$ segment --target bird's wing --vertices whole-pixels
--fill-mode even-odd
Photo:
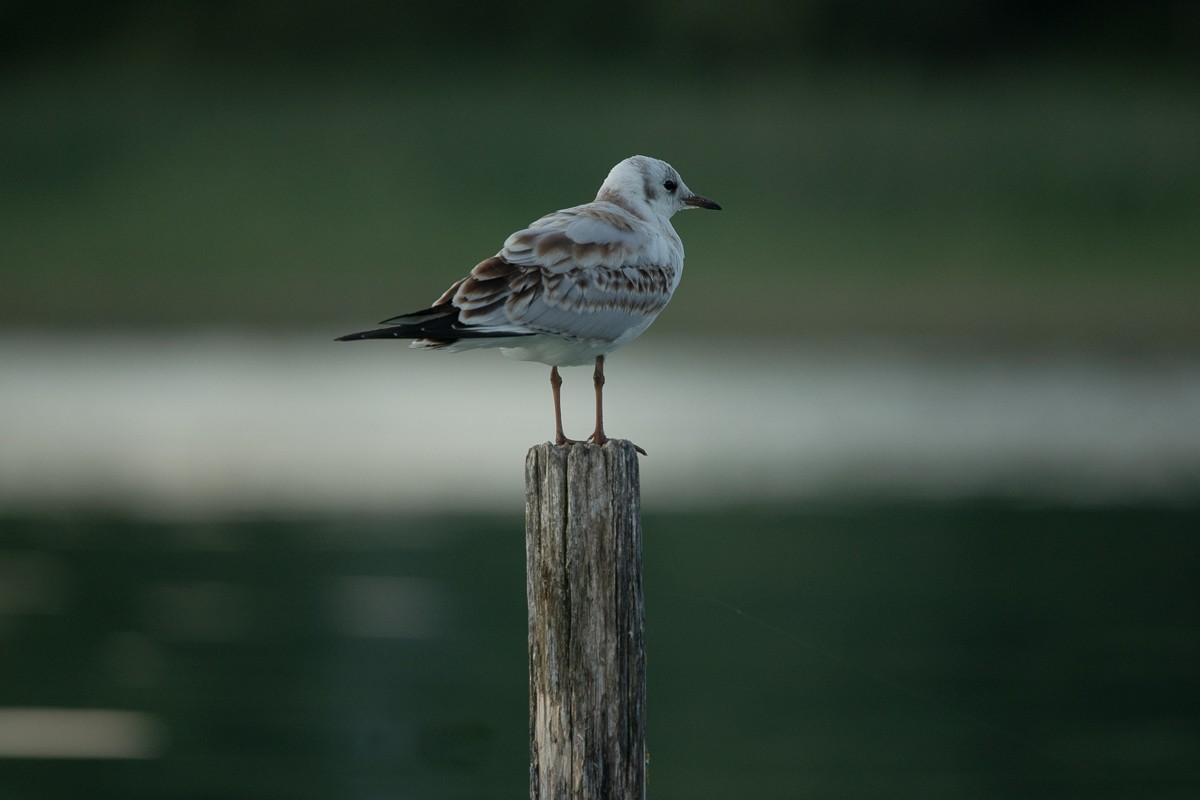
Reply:
[[[526,228],[510,235],[498,255],[513,263],[555,272],[596,267],[615,268],[626,265],[635,265],[650,254],[656,239],[652,230],[645,222],[613,204],[600,201],[554,212],[539,219]]]
[[[676,285],[682,264],[682,248],[677,239],[663,235],[609,203],[594,203],[552,213],[509,237],[501,252],[477,265],[468,277],[452,286],[434,305],[450,304],[459,310],[458,324],[488,332],[543,333],[574,339],[615,340],[632,328],[642,327],[666,306]]]

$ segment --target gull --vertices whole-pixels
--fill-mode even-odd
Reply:
[[[497,347],[507,357],[549,365],[555,420],[555,445],[576,444],[563,434],[559,368],[594,363],[595,429],[586,441],[601,445],[607,441],[603,421],[604,356],[627,344],[644,332],[668,303],[682,276],[684,246],[669,220],[676,212],[690,208],[721,209],[719,204],[688,189],[675,169],[659,159],[638,155],[622,160],[609,173],[592,202],[552,212],[510,235],[498,253],[476,265],[467,276],[453,284],[428,308],[381,321],[385,327],[344,335],[338,341],[373,339],[412,339],[412,348],[454,351]]]

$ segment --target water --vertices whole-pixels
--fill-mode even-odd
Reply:
[[[26,334],[0,335],[0,510],[114,507],[156,516],[222,517],[231,513],[437,512],[445,508],[499,511],[522,495],[523,454],[554,432],[547,369],[489,353],[415,353],[393,342],[335,343],[333,331],[291,336],[188,334],[82,337]],[[1181,502],[1200,495],[1200,360],[1193,351],[1114,354],[1055,351],[996,353],[890,344],[821,346],[789,340],[701,341],[652,336],[609,359],[606,392],[608,433],[632,439],[650,452],[642,467],[647,507],[683,509],[833,496],[890,496],[943,499],[998,495],[1055,502]],[[592,428],[591,370],[564,370],[564,411],[567,434],[582,439]]]
[[[1200,791],[1200,696],[1194,683],[1200,638],[1198,507],[1080,507],[978,501],[898,504],[793,503],[694,513],[648,513],[645,520],[650,790],[654,797],[1183,798]],[[0,518],[0,797],[22,800],[57,798],[479,798],[526,796],[528,763],[523,520],[510,514],[340,516],[159,523],[122,516],[42,514]],[[55,718],[64,709],[106,709],[108,716]]]

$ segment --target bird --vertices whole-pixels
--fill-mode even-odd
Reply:
[[[559,368],[594,364],[595,427],[587,442],[606,444],[603,411],[604,357],[641,335],[667,305],[680,281],[684,260],[684,245],[669,221],[677,211],[695,208],[721,210],[719,203],[691,191],[670,163],[637,154],[613,166],[592,202],[551,212],[508,236],[498,253],[478,263],[467,276],[454,283],[428,308],[382,320],[383,327],[339,336],[336,341],[379,339],[411,339],[412,348],[453,351],[498,347],[506,357],[549,365],[557,445],[578,444],[564,435],[562,419]]]

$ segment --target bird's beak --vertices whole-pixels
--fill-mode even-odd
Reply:
[[[713,210],[721,210],[721,206],[716,202],[708,198],[696,194],[692,194],[684,198],[683,202],[687,206],[692,207],[703,208]]]

